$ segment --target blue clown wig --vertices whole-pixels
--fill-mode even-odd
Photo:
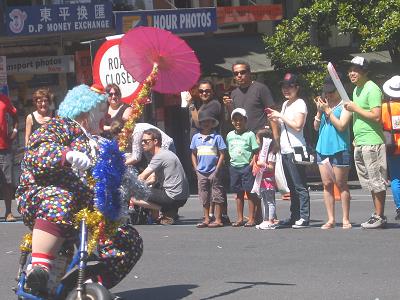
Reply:
[[[104,102],[106,102],[107,98],[105,94],[101,94],[95,91],[86,85],[82,84],[68,91],[66,96],[59,106],[58,115],[62,117],[68,117],[66,118],[74,119],[84,112],[88,112],[93,109],[98,105]]]

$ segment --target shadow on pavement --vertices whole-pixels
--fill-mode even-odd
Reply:
[[[181,299],[186,297],[192,294],[190,290],[198,287],[198,285],[193,285],[188,284],[184,285],[173,285],[157,287],[141,289],[134,290],[116,293],[114,294],[127,300],[130,299],[155,299],[172,300]]]
[[[242,290],[250,289],[254,287],[259,286],[266,285],[266,286],[270,285],[285,286],[294,286],[297,284],[287,283],[283,283],[265,282],[225,282],[227,283],[240,284],[244,285],[244,286],[234,289],[224,292],[205,298],[201,298],[200,300],[206,300],[224,297]]]

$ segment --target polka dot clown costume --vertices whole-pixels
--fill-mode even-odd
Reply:
[[[106,263],[107,267],[101,277],[105,286],[110,289],[126,276],[140,258],[143,250],[143,242],[137,231],[131,225],[118,225],[120,207],[117,200],[112,207],[104,207],[104,196],[111,193],[101,193],[100,185],[96,183],[96,179],[103,179],[99,169],[104,169],[104,166],[96,169],[101,153],[105,154],[104,147],[109,147],[111,142],[97,136],[100,122],[106,111],[106,97],[101,87],[81,85],[69,91],[59,108],[59,115],[34,132],[28,142],[23,161],[23,169],[16,195],[18,210],[21,214],[24,222],[32,231],[32,267],[27,276],[27,285],[31,284],[30,289],[46,287],[53,261],[63,243],[76,236],[77,215],[98,212],[100,205],[104,211],[99,212],[105,222],[100,225],[113,223],[112,228],[96,235],[97,239],[92,242],[100,260]],[[119,162],[112,165],[122,165],[118,172],[114,172],[113,183],[120,182],[118,176],[123,174],[123,160],[116,144],[116,150],[112,154]],[[118,187],[103,186],[102,189],[110,190],[118,200]],[[113,219],[108,223],[107,216]],[[98,228],[103,226],[92,224]],[[104,160],[109,164],[109,160]]]

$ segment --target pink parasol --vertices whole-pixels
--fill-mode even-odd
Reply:
[[[161,93],[166,93],[175,94],[189,89],[198,81],[200,74],[200,64],[193,50],[181,39],[170,32],[165,30],[153,27],[138,27],[131,30],[124,35],[121,41],[119,49],[120,53],[120,58],[125,69],[139,82],[143,83],[152,72],[155,64],[158,69],[155,84],[152,89]]]

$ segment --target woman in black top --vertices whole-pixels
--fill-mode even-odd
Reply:
[[[194,100],[195,96],[193,93],[192,97],[188,100],[188,105],[191,116],[191,136],[200,131],[200,125],[199,127],[198,117],[200,113],[205,116],[209,116],[219,121],[219,124],[221,124],[221,105],[218,100],[214,99],[214,92],[212,83],[208,80],[201,80],[198,84],[198,89],[194,91],[198,96],[201,100],[200,105],[196,105]],[[220,125],[215,129],[218,133],[220,130]]]
[[[48,90],[50,89],[42,88],[34,92],[32,97],[33,103],[36,108],[37,109],[26,117],[25,142],[27,144],[30,136],[33,132],[39,128],[45,123],[49,121],[53,116],[53,111],[49,108],[53,101],[53,94]]]
[[[127,104],[121,102],[121,92],[119,87],[115,84],[110,84],[106,86],[105,90],[108,95],[108,112],[104,122],[103,133],[102,135],[107,138],[111,138],[113,137],[110,131],[111,129],[111,125],[113,122],[121,124],[121,127],[126,122],[134,109]]]

